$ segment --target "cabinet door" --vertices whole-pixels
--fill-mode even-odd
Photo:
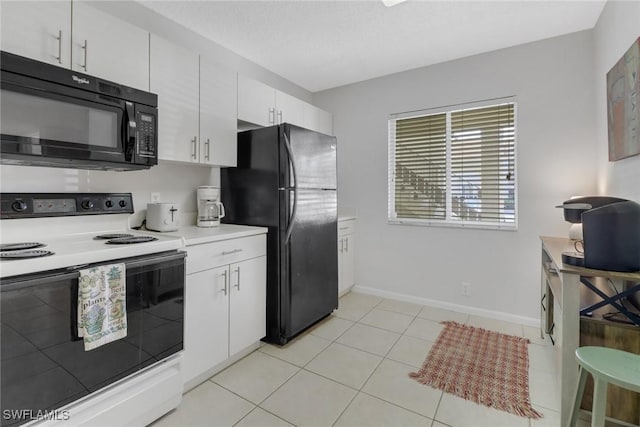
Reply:
[[[333,135],[333,121],[331,113],[325,111],[306,102],[304,112],[304,127],[308,129],[329,135]]]
[[[220,166],[230,166],[235,167],[237,163],[237,73],[214,64],[201,57],[200,66],[200,162]]]
[[[73,1],[73,10],[72,69],[99,77],[142,90],[149,90],[149,33],[135,26],[97,9],[82,1]]]
[[[348,234],[343,237],[344,243],[343,255],[342,262],[343,260],[342,271],[342,277],[344,284],[345,289],[351,288],[356,283],[355,274],[355,234]]]
[[[185,343],[184,360],[182,364],[184,381],[186,383],[192,380],[226,359],[228,355],[228,312],[229,274],[227,266],[187,275],[186,279],[185,300]]]
[[[304,127],[304,118],[305,102],[299,99],[280,91],[276,91],[275,99],[276,117],[276,123],[288,123],[303,127]]]
[[[171,160],[185,162],[198,162],[199,154],[198,146],[199,96],[199,56],[154,34],[151,34],[150,52],[151,58],[150,90],[158,95],[159,116],[158,121],[158,130],[159,158],[163,160]]]
[[[338,294],[341,295],[348,289],[343,279],[343,264],[344,240],[344,236],[338,234],[338,249],[337,253],[338,255]]]
[[[238,102],[237,119],[243,121],[261,126],[269,126],[275,124],[275,90],[269,86],[261,82],[246,77],[238,74]]]
[[[233,264],[230,267],[231,286],[229,328],[229,351],[231,356],[263,338],[266,334],[266,256],[259,257]]]
[[[71,1],[2,1],[0,5],[1,11],[1,50],[52,64],[69,68],[71,61],[70,57],[71,13]]]

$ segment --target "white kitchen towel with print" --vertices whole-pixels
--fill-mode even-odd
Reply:
[[[127,336],[126,297],[126,278],[125,267],[122,263],[93,267],[86,269],[80,270],[78,293],[78,336],[83,337],[85,350],[88,351],[113,341],[123,338]]]

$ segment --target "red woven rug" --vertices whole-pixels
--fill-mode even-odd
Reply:
[[[541,418],[542,414],[534,410],[530,403],[528,381],[528,339],[499,333],[483,329],[459,324],[455,322],[442,322],[445,326],[418,372],[408,374],[413,378],[422,383],[474,402],[519,416],[535,419]]]

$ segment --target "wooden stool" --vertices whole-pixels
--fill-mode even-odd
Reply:
[[[594,378],[594,386],[592,416],[591,427],[603,427],[605,419],[608,383],[636,392],[640,392],[640,355],[635,354],[611,348],[586,346],[576,349],[576,357],[579,364],[580,374],[577,390],[570,421],[570,426],[575,427],[588,373]]]

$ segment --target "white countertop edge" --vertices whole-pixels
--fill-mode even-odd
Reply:
[[[355,220],[357,219],[356,216],[346,215],[344,216],[338,216],[338,220],[339,222],[342,221]]]
[[[186,246],[190,246],[215,242],[225,240],[245,237],[262,234],[266,234],[269,228],[263,227],[249,226],[230,224],[221,224],[220,226],[207,228],[199,227],[192,225],[181,226],[177,231],[171,232],[161,234],[179,237],[184,239]]]

